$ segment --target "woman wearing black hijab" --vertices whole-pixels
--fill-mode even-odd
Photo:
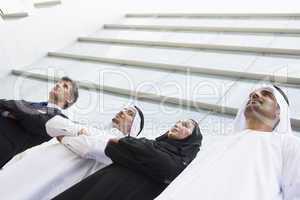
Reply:
[[[151,200],[158,196],[168,185],[172,181],[178,176],[195,157],[199,150],[201,145],[202,137],[198,124],[193,120],[188,120],[184,121],[179,121],[166,133],[154,140],[150,140],[145,138],[139,138],[127,137],[120,139],[116,139],[110,140],[105,150],[106,155],[112,159],[113,163],[92,175],[74,186],[58,196],[54,199],[76,199],[94,200],[92,199],[103,200]]]

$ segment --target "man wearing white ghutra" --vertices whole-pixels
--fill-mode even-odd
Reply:
[[[213,144],[200,152],[198,156],[184,172],[176,178],[168,188],[157,198],[158,200],[167,199],[177,200],[182,199],[194,199],[217,200],[223,199],[230,200],[296,200],[300,199],[300,138],[293,136],[291,129],[289,102],[286,96],[281,89],[276,86],[264,86],[251,91],[249,95],[239,110],[234,123],[234,134],[225,138],[224,141]]]

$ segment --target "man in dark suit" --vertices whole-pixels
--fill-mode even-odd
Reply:
[[[53,137],[47,133],[45,126],[48,120],[58,115],[67,118],[61,111],[69,107],[77,101],[78,95],[78,86],[74,81],[67,77],[63,77],[60,81],[58,81],[49,94],[48,102],[40,102],[38,103],[21,100],[8,100],[0,99],[0,169],[15,155],[29,148],[47,141]]]

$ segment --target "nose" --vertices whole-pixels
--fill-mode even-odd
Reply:
[[[177,128],[183,127],[182,126],[182,122],[178,123],[174,126]]]
[[[54,86],[57,88],[61,87],[61,83],[58,83]]]
[[[123,110],[118,113],[120,117],[123,117],[124,115],[124,111]]]
[[[260,96],[258,92],[255,92],[251,97],[251,99],[256,99],[260,97]]]

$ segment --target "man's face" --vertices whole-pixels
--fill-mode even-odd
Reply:
[[[128,135],[130,132],[131,128],[136,112],[134,108],[130,107],[126,108],[125,108],[118,113],[116,115],[112,120],[113,124],[113,126],[121,131],[124,135]]]
[[[276,123],[279,119],[280,108],[279,107],[273,91],[271,88],[261,88],[256,90],[249,95],[249,99],[246,105],[245,116],[247,118],[254,118],[258,119],[263,122],[272,125],[268,123],[270,123],[274,124],[275,121]]]
[[[176,123],[169,131],[168,134],[168,138],[177,140],[181,140],[186,138],[191,135],[192,135],[193,130],[195,127],[195,125],[193,121],[191,120],[187,120],[183,121],[181,120],[177,122]]]
[[[55,103],[63,103],[64,105],[67,103],[72,103],[71,93],[72,91],[72,86],[71,82],[67,81],[66,81],[60,80],[62,81],[58,81],[52,89],[49,94],[50,98],[50,99],[54,100]]]

